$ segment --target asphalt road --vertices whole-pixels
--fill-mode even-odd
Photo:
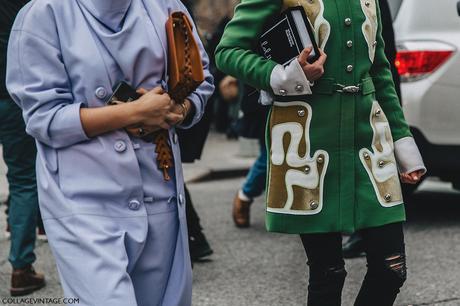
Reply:
[[[307,283],[306,260],[299,239],[295,236],[266,233],[264,229],[264,208],[261,198],[254,205],[252,211],[252,227],[247,230],[235,229],[230,218],[230,202],[241,179],[197,184],[191,185],[192,195],[210,240],[216,252],[211,262],[195,265],[194,305],[205,306],[229,306],[233,305],[256,306],[305,305]],[[417,194],[412,204],[408,205],[408,222],[405,229],[408,258],[409,278],[398,299],[396,305],[429,305],[456,306],[460,305],[460,193],[453,193],[442,184],[430,183],[424,191]],[[343,305],[352,305],[365,272],[365,259],[347,260],[348,275],[343,294]]]
[[[235,228],[230,217],[231,201],[243,178],[189,184],[193,199],[201,217],[204,228],[215,252],[208,262],[195,264],[194,277],[193,306],[290,306],[305,305],[307,285],[306,281],[307,275],[304,254],[298,238],[293,236],[267,233],[264,228],[264,209],[262,199],[255,202],[252,211],[252,228],[244,230]],[[409,278],[398,299],[396,305],[429,305],[460,306],[460,193],[455,193],[441,184],[431,183],[424,191],[417,194],[412,204],[408,206],[409,221],[406,226],[406,241],[408,254]],[[58,297],[62,295],[52,256],[46,243],[39,243],[37,247],[38,260],[36,264],[37,269],[46,272],[49,286],[32,296],[41,297]],[[343,293],[343,306],[351,306],[365,272],[365,259],[355,259],[347,261],[348,276]],[[8,242],[2,234],[0,240],[0,290],[0,297],[8,296],[10,266],[6,260],[8,249]],[[1,213],[0,228],[4,228],[5,222]]]

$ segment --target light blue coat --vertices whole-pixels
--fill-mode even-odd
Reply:
[[[176,167],[173,182],[165,183],[155,161],[155,146],[130,136],[123,129],[89,139],[84,133],[79,116],[80,107],[101,107],[112,92],[112,85],[123,79],[137,87],[151,88],[167,84],[167,45],[165,25],[169,12],[187,9],[177,0],[34,0],[21,10],[14,24],[8,51],[7,86],[14,100],[22,107],[28,133],[36,138],[38,151],[37,172],[40,206],[66,294],[81,295],[93,295],[95,290],[101,295],[87,301],[88,305],[99,305],[94,300],[115,305],[132,305],[132,293],[112,301],[109,290],[134,291],[139,305],[186,305],[190,304],[191,276],[189,262],[182,169],[177,134],[173,128],[169,132]],[[140,292],[142,285],[129,289],[138,258],[151,258],[153,263],[155,254],[142,254],[164,245],[170,245],[173,238],[178,241],[171,253],[176,255],[170,268],[159,278],[167,289],[154,290],[161,287],[157,283],[150,292]],[[207,69],[208,58],[200,42],[206,81],[189,97],[196,111],[190,126],[198,122],[203,114],[206,102],[213,90],[212,77]],[[172,238],[165,234],[152,233],[157,223],[168,219],[158,217],[165,212],[178,214],[167,227],[175,228],[174,219],[178,220],[177,235]],[[95,285],[99,278],[94,276],[97,270],[101,277],[115,277],[122,261],[127,272],[116,283],[127,282],[126,288]],[[70,280],[68,273],[77,273],[86,269],[93,276],[86,279],[87,285]],[[118,262],[113,257],[124,247]],[[80,243],[78,250],[71,246]],[[196,41],[201,41],[195,31]],[[133,247],[129,239],[136,241]],[[81,252],[77,259],[75,252]],[[160,259],[157,265],[164,265]],[[93,250],[99,248],[100,253]]]

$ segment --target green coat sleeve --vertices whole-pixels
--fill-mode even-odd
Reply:
[[[282,0],[242,0],[240,4],[236,7],[234,17],[228,24],[225,30],[221,41],[217,47],[215,55],[217,68],[225,73],[231,75],[256,88],[271,92],[270,81],[271,73],[277,63],[271,60],[267,60],[253,51],[267,21],[281,11]]]
[[[385,47],[385,43],[382,36],[382,24],[379,3],[376,0],[377,7],[378,23],[377,44],[374,62],[371,68],[370,73],[373,79],[376,90],[376,98],[388,118],[392,133],[393,139],[395,141],[405,137],[412,136],[408,125],[405,119],[398,96],[396,92],[394,83],[389,63],[384,52]]]

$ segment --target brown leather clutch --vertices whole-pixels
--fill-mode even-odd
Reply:
[[[200,52],[200,50],[193,34],[192,25],[187,15],[182,12],[178,11],[171,14],[166,23],[166,30],[168,42],[168,69],[169,79],[168,84],[169,90],[169,94],[176,103],[182,103],[186,97],[192,93],[204,80],[204,75]]]

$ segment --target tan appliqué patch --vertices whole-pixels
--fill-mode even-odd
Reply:
[[[377,41],[376,41],[378,26],[377,9],[375,0],[360,0],[362,9],[366,19],[362,26],[362,31],[366,41],[368,45],[369,58],[372,63],[374,62],[376,46],[377,46]]]
[[[310,215],[319,213],[323,206],[323,194],[324,180],[329,160],[329,154],[323,150],[317,150],[311,157],[310,152],[310,141],[309,130],[312,114],[312,110],[309,103],[300,102],[289,102],[275,103],[271,113],[269,129],[270,129],[271,143],[269,159],[270,161],[267,194],[267,212],[300,215]]]
[[[314,30],[315,39],[319,47],[323,50],[326,44],[330,34],[331,28],[329,22],[323,17],[324,11],[324,5],[322,0],[283,0],[283,10],[289,7],[297,6],[301,6],[303,7]]]
[[[403,203],[402,193],[398,173],[397,165],[394,154],[394,146],[390,126],[386,117],[378,102],[374,101],[370,116],[370,123],[374,133],[372,143],[372,151],[365,148],[361,149],[359,153],[361,161],[368,174],[373,186],[380,204],[385,207],[391,207]]]

